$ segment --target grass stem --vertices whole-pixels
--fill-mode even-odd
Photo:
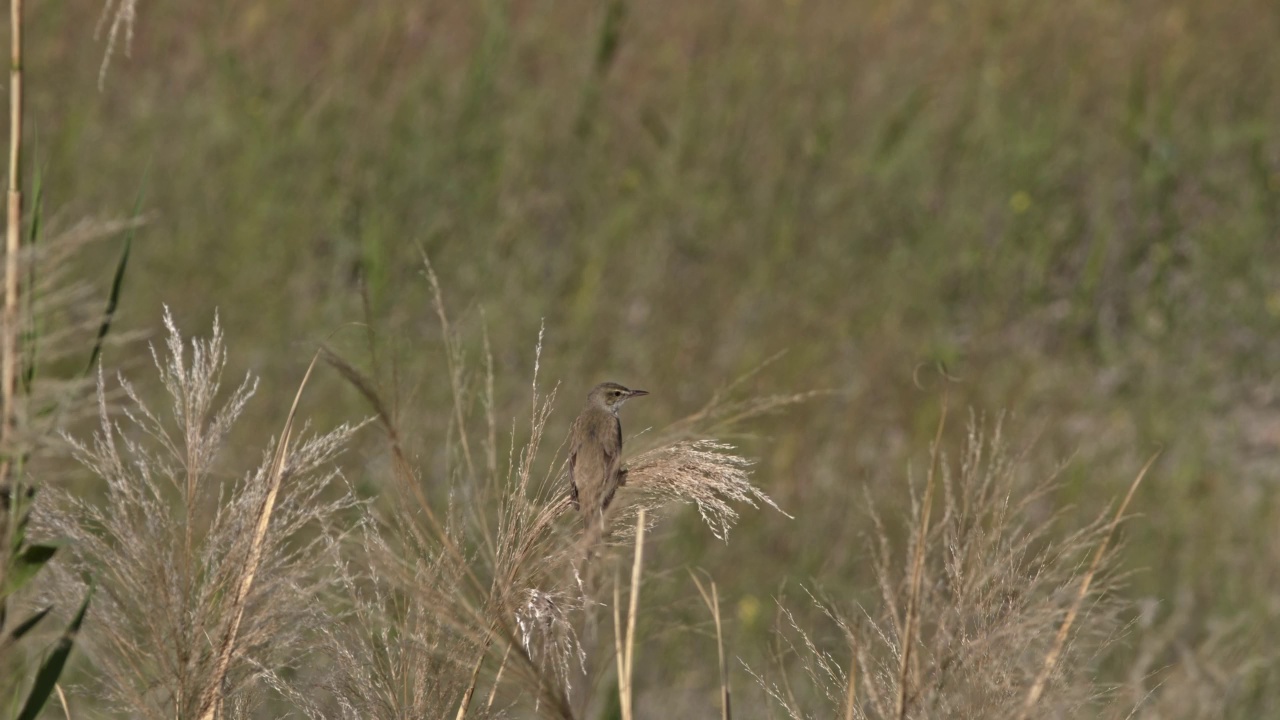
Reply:
[[[1088,594],[1089,589],[1105,555],[1111,539],[1138,487],[1151,467],[1159,456],[1157,451],[1144,465],[1131,484],[1126,495],[1120,504],[1099,545],[1094,554],[1088,570],[1082,579],[1078,592],[1057,633],[1053,644],[1045,657],[1043,666],[1029,690],[1018,716],[1018,720],[1026,720],[1042,695],[1062,653],[1072,626]]]

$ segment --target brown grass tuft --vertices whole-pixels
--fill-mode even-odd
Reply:
[[[765,505],[785,514],[765,492],[751,483],[748,469],[753,462],[732,453],[733,445],[707,439],[680,441],[648,451],[628,462],[629,473],[626,488],[632,497],[630,512],[643,508],[656,513],[671,504],[693,503],[701,516],[717,538],[727,540],[727,534],[740,516],[733,503],[740,503],[755,508]]]
[[[612,546],[584,560],[580,524],[572,514],[560,455],[564,445],[546,437],[557,393],[539,387],[542,336],[535,347],[528,416],[510,423],[510,446],[500,452],[492,393],[492,365],[487,348],[476,373],[468,364],[459,330],[449,319],[437,278],[425,264],[444,338],[452,398],[449,467],[445,476],[434,476],[410,462],[400,446],[401,432],[393,401],[397,393],[330,352],[327,358],[370,402],[389,442],[397,501],[381,515],[367,518],[360,552],[370,572],[349,583],[367,597],[403,598],[390,614],[362,600],[354,620],[403,627],[404,618],[415,618],[402,646],[369,645],[369,634],[334,635],[335,641],[356,643],[337,654],[352,658],[381,658],[382,674],[364,673],[358,663],[343,662],[332,684],[334,697],[360,698],[365,712],[464,718],[500,711],[504,699],[547,717],[576,718],[590,705],[594,687],[609,669],[611,647],[598,636],[596,610],[609,602],[598,568],[615,561]],[[694,503],[717,537],[724,538],[739,516],[735,503],[776,506],[768,496],[749,482],[749,461],[732,453],[731,445],[691,436],[697,423],[683,422],[666,435],[666,444],[626,460],[631,474],[619,497],[628,499],[612,519],[614,542],[635,538],[632,527],[643,515],[661,512],[678,503]],[[724,427],[793,400],[738,406],[725,416],[714,403],[701,413]],[[429,667],[441,680],[432,701],[425,692],[407,696],[393,691],[427,675]],[[488,682],[488,702],[473,701]]]
[[[940,458],[937,472],[941,517],[931,526],[926,501],[913,502],[911,541],[900,567],[879,515],[871,513],[879,601],[843,603],[809,594],[813,607],[838,627],[849,662],[842,664],[834,649],[827,649],[822,635],[813,634],[785,607],[780,608],[778,631],[782,650],[775,655],[781,685],[752,672],[769,697],[792,718],[835,716],[860,718],[937,717],[1016,718],[1050,651],[1059,652],[1038,705],[1040,717],[1091,717],[1114,707],[1115,695],[1097,682],[1097,660],[1118,637],[1120,601],[1112,594],[1117,581],[1111,571],[1112,549],[1102,544],[1114,526],[1103,517],[1079,530],[1062,532],[1055,517],[1043,517],[1040,502],[1054,486],[1054,479],[1029,483],[1019,462],[1007,453],[998,423],[989,437],[975,421],[958,464],[953,465]],[[1057,643],[1060,627],[1076,612],[1071,643]],[[799,691],[791,683],[794,668],[806,682]],[[1081,567],[1091,553],[1097,564]]]
[[[42,533],[67,537],[71,541],[57,563],[50,593],[64,605],[83,595],[85,580],[91,577],[99,589],[81,638],[98,669],[97,692],[119,710],[139,718],[195,717],[209,697],[230,707],[265,687],[268,677],[301,661],[309,652],[312,635],[327,624],[320,598],[335,585],[329,573],[318,572],[335,536],[335,519],[356,505],[330,464],[357,428],[345,424],[328,433],[309,437],[277,457],[272,440],[260,465],[236,479],[226,481],[219,465],[227,433],[245,408],[257,384],[249,376],[224,399],[219,391],[226,357],[222,333],[216,322],[211,337],[186,344],[167,312],[165,353],[152,352],[171,405],[169,413],[152,410],[128,381],[118,379],[127,399],[123,424],[108,413],[105,381],[98,380],[100,427],[90,444],[69,438],[78,461],[104,482],[105,504],[54,489],[38,519]],[[273,512],[266,519],[261,512],[272,492],[272,473],[280,479]],[[256,554],[256,579],[242,583]],[[230,651],[215,644],[230,637]],[[253,529],[265,518],[260,537]]]

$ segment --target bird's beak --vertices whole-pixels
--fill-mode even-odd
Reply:
[[[630,397],[635,397],[644,396],[649,394],[649,392],[644,390],[630,390]]]

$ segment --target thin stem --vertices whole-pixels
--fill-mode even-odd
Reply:
[[[5,285],[2,342],[0,368],[0,390],[2,394],[3,412],[0,421],[0,440],[6,453],[11,449],[6,446],[12,437],[16,421],[14,398],[16,387],[19,284],[19,263],[22,202],[20,184],[20,171],[23,104],[22,67],[22,0],[11,0],[10,134],[9,141],[8,194],[5,266]],[[9,461],[5,459],[4,474],[8,474]]]
[[[619,699],[620,708],[627,708],[627,690],[625,686],[625,679],[627,675],[625,661],[624,644],[622,634],[622,624],[620,614],[621,599],[620,594],[620,576],[615,566],[613,589],[613,609],[615,649],[615,659],[617,668]]]
[[[635,552],[631,579],[630,598],[627,622],[624,667],[625,673],[620,679],[620,691],[622,695],[622,720],[633,720],[632,704],[633,700],[632,684],[633,670],[633,657],[636,619],[638,614],[638,602],[641,578],[645,527],[645,509],[641,508],[638,513],[636,529]]]
[[[855,641],[850,635],[850,664],[848,672],[845,703],[845,712],[844,716],[845,720],[854,720],[857,701],[857,681],[856,677],[858,662]]]
[[[19,329],[19,261],[22,214],[22,199],[20,185],[20,169],[23,109],[22,60],[22,0],[11,0],[10,133],[6,245],[5,249],[3,326],[0,330],[0,422],[0,491],[8,489],[10,501],[4,510],[10,515],[0,526],[5,530],[0,536],[0,588],[4,585],[11,549],[9,539],[22,507],[23,491],[12,470],[12,460],[14,456],[13,439],[17,418],[15,395],[18,369],[17,344]],[[0,631],[3,627],[6,615],[4,601],[0,598]],[[11,475],[15,476],[13,483],[8,482]]]
[[[222,687],[232,659],[236,652],[239,632],[250,593],[259,569],[275,504],[284,476],[294,421],[302,393],[320,356],[317,351],[303,377],[284,425],[267,480],[268,488],[258,512],[248,555],[242,568],[231,604],[231,621],[222,640],[213,673],[201,694],[199,716],[200,720],[216,720],[222,716],[223,698]]]
[[[486,641],[478,656],[475,664],[473,667],[470,681],[461,701],[456,715],[455,720],[463,720],[468,712],[475,690],[478,681],[478,677],[483,664],[484,659],[492,642],[492,627],[487,635]]]
[[[1054,642],[1045,658],[1041,669],[1024,700],[1023,705],[1017,717],[1021,720],[1028,718],[1044,691],[1065,646],[1071,628],[1087,595],[1092,581],[1098,571],[1111,539],[1138,487],[1149,470],[1159,456],[1158,451],[1147,462],[1134,479],[1093,556],[1089,569],[1081,580],[1080,588],[1059,629]]]
[[[486,709],[491,709],[501,682],[504,670],[511,652],[512,645],[509,643],[505,652],[492,686],[486,705]]]
[[[902,639],[903,647],[899,675],[899,688],[896,716],[899,720],[906,720],[909,703],[911,659],[919,602],[920,587],[927,542],[931,508],[936,484],[936,473],[941,451],[940,443],[947,413],[947,405],[945,395],[933,445],[915,547]]]
[[[712,613],[716,632],[721,690],[722,720],[731,720],[731,702],[728,675],[727,663],[724,651],[723,634],[717,586],[714,580],[710,580],[710,590],[709,594],[697,577],[690,572],[691,576],[704,602]]]

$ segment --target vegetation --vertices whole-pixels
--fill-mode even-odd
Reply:
[[[756,717],[1270,717],[1280,705],[1273,637],[1280,636],[1280,496],[1274,483],[1280,433],[1272,359],[1280,355],[1280,72],[1280,7],[1265,2],[1061,3],[794,0],[781,3],[578,2],[145,4],[71,0],[27,9],[25,168],[40,169],[23,237],[68,238],[22,257],[40,362],[19,442],[3,449],[37,485],[32,541],[68,540],[14,607],[53,614],[3,660],[31,679],[42,648],[81,627],[61,684],[71,716],[562,717],[697,717]],[[586,560],[564,502],[560,443],[586,389],[606,378],[653,392],[627,416],[629,476],[608,548]],[[162,382],[148,380],[146,342],[101,345],[102,297],[111,297],[112,338],[167,325],[153,355]],[[136,207],[141,187],[149,222],[127,249],[128,275],[113,274],[129,222],[79,222]],[[222,368],[261,382],[217,394]],[[100,379],[96,403],[81,375],[88,354]],[[73,621],[87,594],[86,570],[97,588],[81,625]],[[193,347],[177,330],[214,329]],[[96,46],[84,18],[105,17]]]

